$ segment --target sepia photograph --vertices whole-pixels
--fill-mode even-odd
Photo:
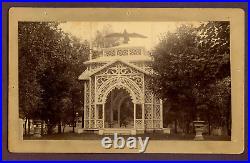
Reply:
[[[154,152],[161,148],[161,144],[170,142],[172,146],[183,143],[205,146],[210,143],[216,148],[217,142],[219,147],[226,148],[226,145],[219,145],[221,142],[225,144],[241,140],[231,136],[237,131],[240,135],[243,131],[243,124],[235,121],[233,108],[243,114],[242,106],[233,106],[232,83],[233,79],[232,74],[235,69],[233,65],[232,52],[232,19],[212,20],[201,19],[193,20],[125,20],[121,19],[107,20],[57,20],[24,20],[20,19],[14,25],[16,30],[15,34],[16,46],[15,62],[16,66],[16,93],[15,116],[9,115],[10,119],[14,118],[16,131],[12,135],[20,141],[29,145],[38,143],[36,152],[50,151],[45,143],[62,142],[67,149],[67,141],[70,148],[76,147],[71,143],[86,142],[91,146],[92,142],[97,142],[99,148],[107,152],[137,152],[141,153],[149,151]],[[187,147],[186,153],[201,150],[197,147]],[[54,147],[56,153],[65,150]],[[206,153],[214,153],[208,146]],[[238,130],[234,129],[234,123],[238,123]],[[131,12],[123,11],[128,15],[134,12],[132,8]],[[88,152],[95,152],[90,149],[84,149]],[[236,150],[241,152],[242,146]],[[238,95],[235,91],[235,96],[243,97]],[[155,141],[158,145],[153,147]],[[50,13],[45,11],[45,15]],[[33,151],[29,147],[28,151]]]
[[[203,134],[207,140],[230,140],[231,130],[231,94],[230,61],[230,22],[217,21],[218,22],[121,22],[66,22],[62,23],[52,22],[18,22],[19,64],[19,115],[24,123],[24,139],[33,139],[39,137],[43,139],[99,139],[101,135],[119,133],[117,134],[148,136],[152,139],[179,139],[183,140],[204,139]]]

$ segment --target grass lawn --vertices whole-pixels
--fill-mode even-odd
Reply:
[[[36,138],[32,136],[24,136],[24,140],[100,140],[104,137],[108,136],[112,138],[113,140],[113,135],[101,135],[86,133],[81,134],[73,133],[61,133],[63,134],[59,134],[45,135],[44,136],[40,138]],[[152,140],[193,140],[194,136],[195,135],[189,135],[173,134],[169,135],[160,133],[147,133],[140,135],[136,135],[136,137],[141,137],[144,139],[146,138],[144,137],[149,137],[151,141]],[[214,136],[204,135],[205,140],[210,141],[230,141],[230,137],[228,136]],[[121,137],[124,137],[126,139],[131,136],[127,135],[124,135]]]

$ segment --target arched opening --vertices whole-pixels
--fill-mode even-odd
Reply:
[[[134,126],[134,104],[132,101],[131,97],[127,91],[125,89],[121,88],[115,88],[108,94],[107,99],[105,105],[105,113],[104,120],[105,128],[133,128]]]

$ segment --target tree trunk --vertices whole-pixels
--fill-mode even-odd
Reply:
[[[41,136],[43,136],[43,121],[41,121]]]
[[[210,116],[210,112],[208,112],[208,135],[211,135],[211,127]]]
[[[190,130],[190,125],[189,127],[190,121],[188,119],[186,126],[186,130],[187,128],[186,133],[189,134]]]
[[[63,131],[62,132],[64,133],[66,125],[65,123],[63,126]]]
[[[73,121],[72,119],[73,123],[72,122],[73,125],[73,134],[75,131],[75,107],[73,105],[73,118],[72,116]]]
[[[25,135],[27,135],[27,118],[25,118],[25,124],[24,128],[25,132]]]
[[[177,133],[177,119],[175,119],[174,124],[174,132]]]
[[[30,135],[30,119],[28,119],[28,135]]]
[[[52,134],[52,127],[50,126],[48,126],[48,133],[49,135]]]
[[[191,113],[192,126],[192,130],[191,128],[192,132],[191,130],[192,134],[193,134],[197,133],[195,131],[194,123],[192,122],[196,120],[196,108],[194,105]]]
[[[58,124],[58,133],[60,134],[62,130],[61,129],[61,120]]]
[[[48,123],[47,128],[47,133],[48,135],[52,134],[52,129],[53,129],[51,124]]]

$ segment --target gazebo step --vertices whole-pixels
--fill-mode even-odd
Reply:
[[[122,135],[136,135],[136,130],[134,129],[116,128],[107,128],[103,129],[100,129],[99,131],[99,135],[114,135],[114,133],[116,133]]]

